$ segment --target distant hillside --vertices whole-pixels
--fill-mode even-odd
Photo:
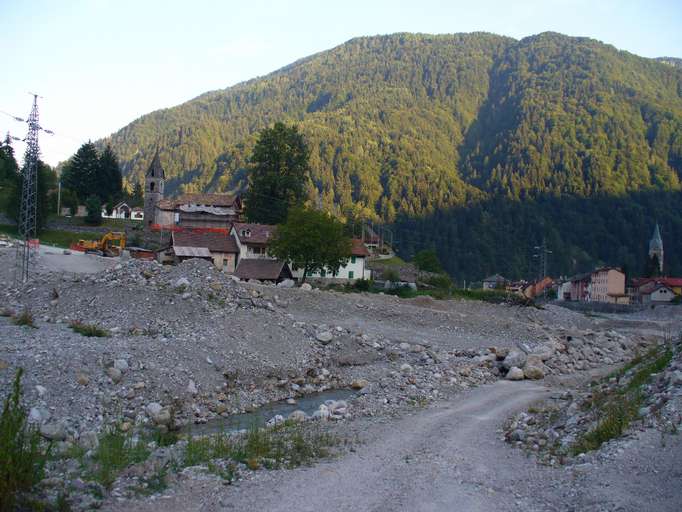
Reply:
[[[679,191],[682,174],[682,69],[670,65],[676,59],[666,59],[665,63],[632,55],[591,39],[545,33],[518,41],[486,33],[443,35],[401,34],[353,39],[333,49],[302,59],[269,75],[219,91],[209,92],[179,106],[147,114],[110,136],[129,181],[139,181],[159,143],[163,163],[170,178],[167,191],[223,191],[244,188],[247,159],[258,131],[278,120],[298,123],[310,144],[314,187],[311,198],[320,196],[324,207],[350,217],[367,217],[392,223],[397,219],[430,216],[500,196],[512,200],[543,197],[622,196],[633,192]]]

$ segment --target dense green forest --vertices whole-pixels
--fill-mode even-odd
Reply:
[[[507,232],[518,232],[503,262],[492,238],[470,256],[436,243],[449,271],[474,277],[506,268],[512,275],[526,272],[520,251],[534,242],[533,215],[546,219],[546,229],[560,232],[556,243],[575,242],[570,251],[554,248],[564,258],[554,272],[569,272],[586,260],[616,264],[616,255],[631,265],[639,265],[639,249],[649,234],[630,233],[626,221],[612,218],[624,249],[616,254],[598,244],[565,231],[575,226],[563,220],[569,204],[580,208],[575,214],[579,225],[606,221],[601,199],[620,201],[636,210],[649,231],[657,218],[679,216],[682,172],[682,69],[675,58],[656,60],[639,57],[594,40],[547,33],[518,40],[484,33],[445,35],[398,34],[354,39],[336,48],[302,59],[269,75],[222,90],[207,93],[182,105],[145,115],[98,144],[112,143],[128,184],[140,181],[158,144],[168,180],[166,192],[244,190],[248,159],[260,130],[278,121],[297,124],[309,145],[312,179],[307,196],[341,216],[396,224],[399,231],[415,222],[432,244],[447,225],[456,231],[463,215],[479,238],[487,225],[484,212],[501,224],[491,231],[504,230],[505,215],[517,214],[524,226],[510,226]],[[631,198],[664,192],[668,212],[648,210]],[[664,236],[671,264],[682,251],[682,240]]]
[[[614,265],[623,267],[630,276],[643,275],[647,264],[648,245],[656,220],[660,225],[665,251],[665,272],[670,275],[682,276],[682,192],[636,192],[622,196],[594,196],[589,198],[572,196],[542,196],[519,201],[498,197],[471,205],[442,210],[421,218],[402,216],[394,225],[395,245],[401,255],[408,258],[424,247],[435,247],[446,270],[461,284],[463,279],[481,279],[494,271],[512,279],[538,277],[539,261],[534,256],[545,239],[548,251],[548,273],[553,276],[566,276],[589,270],[598,265]]]

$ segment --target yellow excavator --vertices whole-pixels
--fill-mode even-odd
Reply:
[[[71,248],[77,250],[88,253],[98,254],[103,256],[107,256],[111,257],[120,256],[126,245],[126,234],[123,232],[108,232],[99,240],[79,240],[77,244],[73,244]]]

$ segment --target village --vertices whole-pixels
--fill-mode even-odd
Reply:
[[[292,286],[303,280],[302,269],[292,268],[288,262],[280,261],[268,253],[268,244],[277,226],[245,222],[243,201],[239,194],[209,193],[191,193],[172,198],[165,198],[165,175],[157,153],[145,174],[144,208],[130,207],[125,201],[115,205],[111,212],[102,211],[103,218],[139,221],[143,231],[145,245],[154,249],[128,245],[127,249],[132,258],[153,259],[163,264],[174,264],[194,258],[212,262],[216,269],[241,279]],[[545,275],[534,280],[510,280],[499,274],[490,275],[478,283],[469,283],[468,288],[478,287],[485,291],[500,291],[532,300],[555,300],[569,307],[590,308],[609,308],[622,311],[634,310],[649,305],[682,303],[682,277],[667,277],[664,272],[664,247],[659,227],[657,224],[648,245],[648,256],[655,266],[653,276],[643,277],[628,275],[618,266],[603,266],[574,276],[553,278]],[[352,284],[360,280],[377,280],[388,287],[417,287],[418,273],[415,268],[408,265],[388,273],[393,283],[385,279],[382,262],[395,256],[390,244],[368,226],[357,239],[353,237],[350,258],[336,272],[318,271],[305,276],[306,280],[320,284]],[[82,206],[73,214],[84,217],[86,208]]]

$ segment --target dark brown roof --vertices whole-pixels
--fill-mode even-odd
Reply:
[[[361,239],[352,239],[351,255],[355,256],[366,257],[370,255],[368,250]]]
[[[212,193],[202,194],[194,193],[192,194],[184,194],[175,199],[176,205],[187,204],[197,204],[209,206],[232,207],[238,200],[238,196],[227,194]]]
[[[235,253],[240,252],[232,235],[228,235],[221,233],[185,231],[173,232],[173,245],[183,247],[207,248],[210,252]]]
[[[212,193],[210,194],[201,194],[196,193],[192,194],[184,194],[176,198],[170,199],[162,199],[157,202],[157,207],[163,210],[174,210],[181,205],[192,204],[219,207],[241,207],[241,203],[238,195]]]
[[[276,229],[276,226],[263,224],[249,223],[234,223],[233,226],[240,242],[244,244],[251,244],[266,245],[272,237]]]
[[[284,273],[285,277],[291,277],[291,273],[288,267],[284,262],[277,260],[257,258],[258,259],[241,259],[235,271],[235,275],[241,279],[276,280]]]

